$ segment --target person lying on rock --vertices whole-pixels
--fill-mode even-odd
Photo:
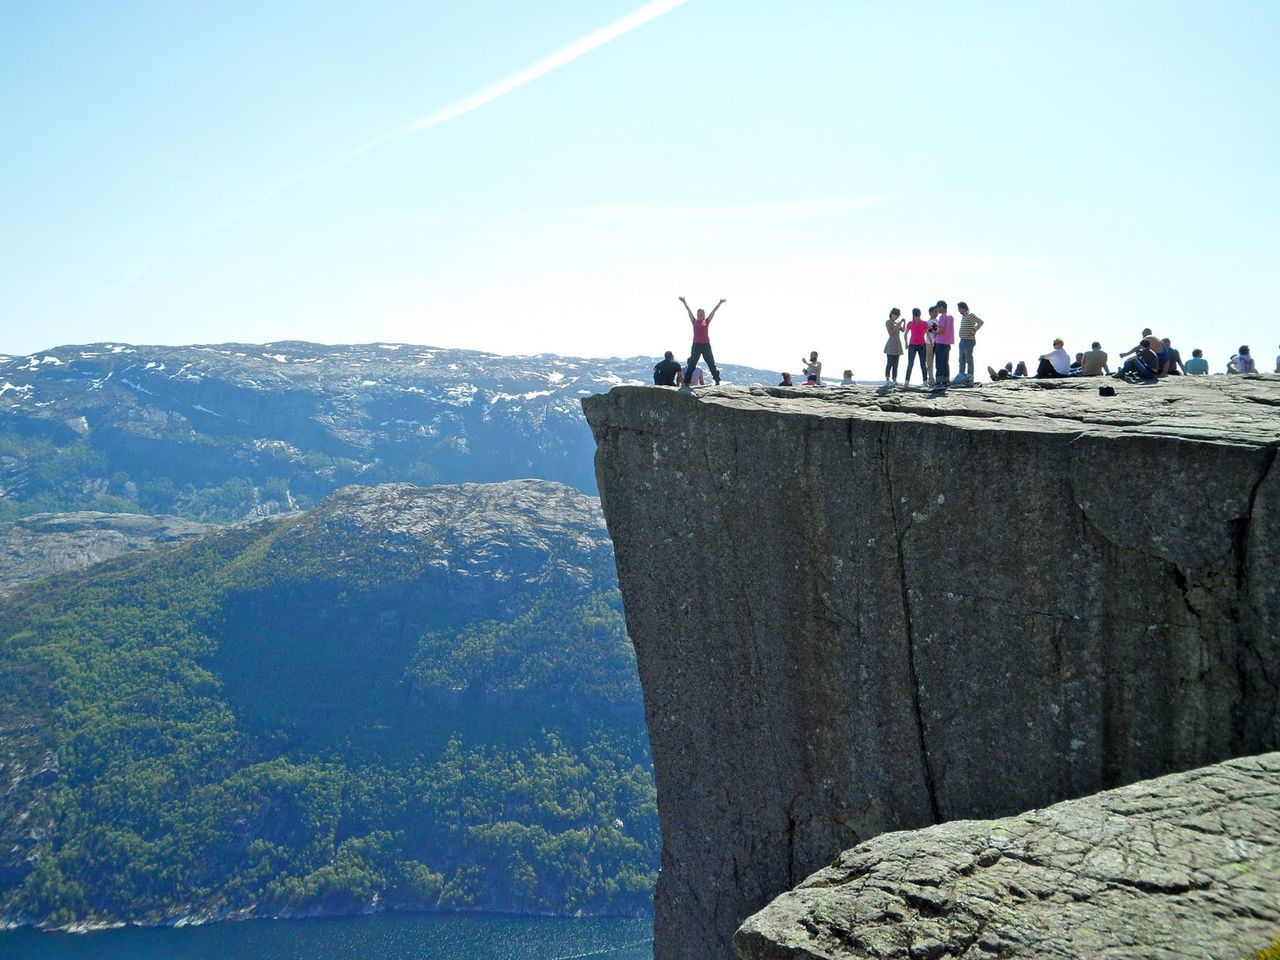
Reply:
[[[1020,360],[1015,368],[1014,364],[1011,360],[998,370],[988,366],[989,379],[993,381],[999,380],[1018,379],[1027,377],[1028,373],[1026,363]]]

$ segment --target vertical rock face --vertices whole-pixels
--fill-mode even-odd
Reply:
[[[1016,384],[936,396],[857,390],[708,390],[692,394],[626,386],[583,401],[597,441],[597,472],[644,688],[665,849],[656,897],[655,956],[659,959],[725,957],[741,920],[846,849],[879,833],[954,819],[1004,816],[1144,778],[1280,746],[1280,467],[1280,380],[1214,381],[1120,389],[1105,399],[1088,383]]]

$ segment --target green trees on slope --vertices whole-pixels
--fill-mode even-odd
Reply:
[[[280,546],[294,519],[221,532],[186,546],[109,564],[94,574],[25,591],[0,628],[0,743],[8,730],[37,731],[9,741],[19,779],[0,809],[0,916],[50,924],[113,919],[158,922],[189,914],[349,912],[386,907],[633,913],[647,910],[659,849],[653,787],[633,660],[615,593],[564,587],[524,600],[514,616],[455,624],[444,614],[391,639],[365,616],[371,591],[394,583],[406,610],[423,601],[420,557],[355,557],[378,573],[337,580],[322,551],[303,557],[297,539]],[[311,627],[316,597],[330,597],[332,628]],[[258,616],[265,608],[282,624],[307,623],[293,635]],[[45,755],[56,756],[56,769],[35,776]],[[339,670],[311,669],[330,656]]]

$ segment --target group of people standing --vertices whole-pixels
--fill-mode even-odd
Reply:
[[[913,308],[911,320],[905,320],[898,308],[892,308],[885,323],[888,336],[884,349],[886,360],[884,380],[887,385],[898,383],[900,361],[904,351],[908,359],[904,382],[909,384],[918,360],[921,382],[931,386],[944,387],[954,384],[972,384],[974,380],[974,351],[977,333],[985,323],[962,301],[957,303],[960,319],[958,326],[945,301],[941,300],[928,309],[928,320],[924,319],[920,308]],[[953,382],[951,375],[951,348],[957,344],[958,333],[958,372]]]

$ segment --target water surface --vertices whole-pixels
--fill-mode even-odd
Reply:
[[[81,934],[47,933],[25,930],[0,933],[0,956],[7,960],[269,960],[575,960],[598,957],[602,960],[652,960],[652,921],[602,918],[577,919],[475,915],[381,914],[367,917],[285,921],[263,920],[179,928],[126,928]]]

